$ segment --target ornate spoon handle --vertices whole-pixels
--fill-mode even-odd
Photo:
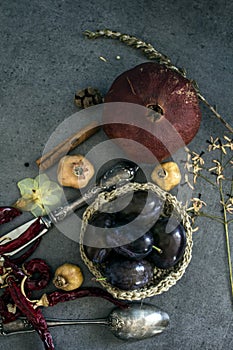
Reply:
[[[80,208],[85,205],[88,200],[91,200],[95,198],[98,194],[104,190],[102,187],[98,186],[94,186],[80,198],[64,206],[59,207],[57,208],[53,211],[49,213],[49,217],[53,223],[57,223],[63,220],[68,216],[70,215],[76,210]]]
[[[24,333],[34,332],[35,330],[31,324],[25,319],[17,319],[17,320],[10,322],[6,324],[0,324],[0,335],[6,336],[11,335],[17,334]],[[64,326],[69,325],[82,325],[86,324],[91,325],[91,324],[104,325],[108,326],[110,324],[109,323],[107,319],[90,319],[70,320],[48,319],[46,324],[50,327]]]

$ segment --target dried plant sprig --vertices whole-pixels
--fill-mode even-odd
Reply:
[[[224,169],[222,165],[218,160],[215,159],[211,162],[214,162],[216,164],[215,167],[209,168],[209,172],[211,172],[214,176],[215,174],[217,178],[216,179],[218,185],[220,183],[220,179],[223,180],[225,179],[225,177],[223,173]]]
[[[187,146],[186,145],[185,150],[187,154],[187,158],[186,161],[184,165],[184,169],[186,169],[188,173],[192,174],[193,176],[193,183],[196,184],[197,179],[200,175],[202,177],[201,173],[200,173],[204,168],[203,169],[204,163],[205,163],[203,158],[202,157],[204,153],[205,152],[202,152],[199,154],[195,152],[189,150]],[[188,176],[188,174],[186,174],[186,179]],[[191,187],[192,189],[194,188],[192,187]]]
[[[191,152],[192,156],[192,160],[195,165],[197,164],[201,164],[199,165],[203,166],[205,162],[203,158],[202,157],[204,153],[204,151],[203,151],[199,154],[193,151]]]
[[[211,135],[210,140],[207,140],[208,145],[209,143],[208,150],[210,151],[221,150],[226,156],[228,148],[231,152],[233,149],[233,141],[228,137],[224,135],[223,139],[228,142],[225,142],[218,137],[214,140],[212,136]]]
[[[231,179],[229,179],[225,175],[225,171],[227,166],[231,166],[232,161],[232,157],[229,157],[229,152],[226,150],[232,150],[232,140],[228,136],[224,136],[222,139],[218,136],[215,140],[211,135],[210,140],[207,140],[208,146],[208,150],[214,154],[215,156],[220,155],[216,159],[212,159],[214,166],[209,168],[205,168],[202,161],[202,170],[207,172],[208,175],[212,175],[216,177],[216,181],[215,183],[201,173],[198,173],[198,177],[202,178],[213,186],[218,189],[220,198],[221,211],[222,215],[221,217],[210,214],[208,209],[208,213],[201,211],[202,207],[204,205],[200,194],[197,199],[195,197],[191,200],[192,204],[187,210],[191,216],[193,225],[197,217],[205,217],[216,221],[222,224],[224,228],[226,243],[227,256],[229,269],[229,274],[232,298],[233,296],[233,279],[232,264],[230,244],[229,233],[229,225],[233,223],[233,219],[229,219],[228,216],[233,214],[233,175]],[[201,162],[199,157],[197,153],[189,151],[189,157],[191,157],[192,169],[193,169]],[[230,187],[230,191],[225,194],[223,190],[227,187],[222,184],[229,185],[225,180],[229,180],[231,183]],[[224,159],[228,157],[227,162],[226,160],[224,164]]]
[[[221,201],[220,202],[225,208],[228,213],[233,215],[233,197],[230,197],[225,203]]]
[[[168,57],[157,50],[149,43],[147,43],[134,36],[129,35],[127,34],[123,34],[117,31],[113,31],[109,29],[102,29],[104,30],[91,31],[87,30],[83,32],[85,36],[90,39],[95,39],[100,37],[104,37],[118,40],[126,44],[142,51],[143,54],[149,59],[156,60],[160,63],[164,64],[168,67],[178,72],[183,76],[186,77],[186,71],[184,68],[180,68],[174,65]],[[193,86],[196,91],[199,98],[210,110],[223,124],[232,134],[233,132],[233,128],[217,111],[205,98],[200,92],[197,84],[194,80],[190,80],[193,84]]]
[[[188,211],[189,211],[193,210],[195,214],[198,214],[203,206],[203,205],[205,206],[207,205],[206,202],[205,202],[199,198],[194,197],[194,198],[191,199],[192,205],[192,207],[188,208],[187,212]]]
[[[214,139],[211,135],[210,137],[210,140],[206,140],[207,143],[209,144],[208,149],[209,152],[213,150],[219,149],[218,141],[219,139],[218,137]]]
[[[222,123],[232,134],[233,132],[233,127],[224,119],[210,103],[206,100],[204,96],[199,93],[201,92],[197,92],[197,94],[199,98],[210,110]]]
[[[225,233],[227,250],[228,261],[229,271],[230,282],[231,288],[231,293],[233,297],[233,281],[232,266],[231,251],[230,247],[229,232],[229,223],[227,217],[226,203],[225,200],[223,190],[222,181],[220,181],[219,188],[221,200],[220,203],[222,203],[223,210],[224,224]]]
[[[233,139],[231,139],[228,137],[224,135],[224,139],[227,141],[228,141],[225,145],[225,147],[229,147],[231,151],[232,150],[233,152]]]
[[[100,37],[104,37],[114,39],[116,39],[126,44],[142,51],[148,59],[154,59],[168,66],[172,66],[170,59],[165,55],[158,51],[149,43],[147,43],[137,38],[137,37],[126,34],[123,34],[117,31],[113,31],[109,29],[105,29],[101,30],[98,30],[94,32],[88,30],[84,31],[84,35],[90,39],[95,39]],[[184,75],[183,71],[174,66],[172,67],[176,70],[179,70]]]

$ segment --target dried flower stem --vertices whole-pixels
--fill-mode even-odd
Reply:
[[[205,180],[207,182],[216,187],[218,187],[217,184],[208,179],[207,177],[199,173],[198,176]]]
[[[233,194],[233,175],[232,177],[231,188],[230,192],[230,196],[232,196]]]
[[[224,222],[221,217],[219,217],[207,214],[204,212],[200,212],[199,211],[198,216],[203,217],[204,217],[217,221],[222,224],[224,224]]]
[[[197,91],[197,94],[199,98],[211,111],[223,124],[231,133],[233,133],[233,129],[232,126],[229,125],[229,123],[227,123],[223,117],[219,114],[213,106],[209,104],[209,103],[205,98],[205,97],[200,94],[201,93]]]
[[[233,160],[233,156],[230,158],[229,158],[223,166],[224,168]],[[232,184],[233,182],[233,177],[232,179]],[[232,185],[232,187],[233,187],[233,186]]]
[[[100,37],[104,37],[118,40],[126,44],[142,51],[143,54],[149,59],[156,59],[159,63],[164,64],[168,67],[178,72],[183,76],[186,77],[186,70],[175,66],[168,57],[157,50],[149,43],[143,41],[134,36],[129,35],[107,29],[99,30],[93,32],[88,30],[84,31],[84,35],[90,39],[95,39]],[[201,94],[195,81],[191,80],[199,98],[223,124],[232,134],[233,132],[233,128],[225,120],[207,100]]]
[[[223,141],[218,137],[215,139],[211,136],[207,143],[209,144],[208,149],[211,152],[216,152],[216,149],[220,154],[219,159],[213,159],[214,167],[209,168],[203,167],[204,161],[202,159],[202,165],[201,170],[213,175],[216,176],[216,183],[212,182],[209,178],[205,176],[199,171],[197,176],[203,179],[207,182],[211,184],[214,188],[218,188],[220,198],[220,202],[222,209],[222,217],[214,216],[205,213],[198,210],[195,211],[193,206],[187,210],[192,211],[192,219],[194,223],[195,217],[206,217],[216,221],[222,224],[224,228],[228,265],[231,289],[231,294],[233,298],[233,274],[229,234],[229,224],[233,223],[233,219],[228,219],[228,214],[233,214],[233,196],[232,198],[233,190],[233,175],[231,179],[226,177],[224,171],[226,168],[232,161],[233,156],[231,156],[224,162],[224,157],[228,154],[228,150],[233,150],[232,141],[228,136],[223,136],[227,143],[223,143]],[[231,181],[230,193],[225,194],[229,197],[226,201],[223,186],[223,181],[227,180]],[[194,170],[197,160],[197,159],[201,159],[196,152],[190,152],[195,156],[191,158],[193,163],[192,166]],[[199,201],[201,196],[199,195]]]
[[[146,56],[149,59],[155,59],[162,63],[163,63],[169,66],[172,65],[170,59],[166,56],[155,49],[151,44],[147,43],[144,42],[136,37],[127,34],[123,34],[119,32],[110,30],[108,29],[104,29],[102,30],[98,30],[94,32],[87,30],[83,34],[90,39],[95,39],[100,37],[104,37],[114,39],[116,39],[122,42],[127,44],[129,46],[135,47],[136,49],[140,49]],[[180,69],[176,69],[178,68],[174,66],[175,71]]]
[[[225,200],[223,192],[222,184],[222,180],[220,180],[219,183],[219,188],[221,200],[223,208],[224,224],[225,233],[227,249],[228,261],[229,271],[231,288],[232,298],[233,296],[233,284],[232,267],[232,263],[230,247],[229,237],[229,233],[228,226],[229,222],[227,220],[227,214],[225,204]]]

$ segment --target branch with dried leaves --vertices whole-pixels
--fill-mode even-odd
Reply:
[[[194,152],[189,152],[189,160],[192,160],[185,165],[189,172],[194,175],[194,184],[196,184],[198,178],[204,180],[213,186],[219,193],[219,203],[221,207],[221,216],[212,215],[208,209],[208,213],[202,210],[203,206],[208,206],[201,198],[201,194],[199,194],[197,198],[192,198],[192,206],[187,209],[192,218],[193,225],[198,217],[203,217],[208,218],[222,224],[224,228],[225,234],[228,260],[230,283],[232,296],[233,298],[233,283],[232,264],[230,244],[229,233],[229,225],[233,223],[232,214],[233,216],[233,176],[228,178],[227,171],[233,164],[233,157],[232,153],[233,149],[233,140],[224,135],[223,139],[210,137],[210,140],[207,140],[208,146],[208,151],[218,155],[217,159],[212,159],[213,165],[209,168],[205,167],[205,162],[203,156],[205,152],[198,153]],[[210,175],[215,178],[215,181],[210,180]]]
[[[168,67],[178,72],[183,76],[186,77],[186,71],[184,68],[176,67],[167,56],[163,54],[157,50],[149,43],[147,43],[134,36],[129,35],[107,29],[99,30],[94,32],[87,30],[83,32],[85,36],[90,39],[95,39],[100,37],[104,37],[118,40],[130,46],[140,50],[147,58],[151,60],[155,60],[159,63],[164,64]],[[210,110],[223,124],[232,134],[233,132],[233,128],[217,111],[205,98],[200,92],[197,83],[193,80],[191,80],[199,98]]]

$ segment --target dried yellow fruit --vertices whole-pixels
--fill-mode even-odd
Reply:
[[[152,181],[153,181],[162,189],[166,191],[170,191],[171,190],[180,183],[181,179],[181,175],[180,170],[178,166],[175,162],[166,162],[156,166],[152,172],[151,177]]]
[[[71,187],[76,188],[82,188],[86,186],[94,174],[94,168],[90,161],[85,158],[84,156],[80,155],[72,155],[70,156],[66,156],[62,157],[59,163],[57,172],[58,182],[63,186]]]
[[[83,275],[81,270],[79,266],[73,264],[67,263],[65,263],[57,268],[53,279],[53,284],[59,289],[61,289],[65,291],[70,291],[74,290],[78,288],[82,285],[83,281]]]

